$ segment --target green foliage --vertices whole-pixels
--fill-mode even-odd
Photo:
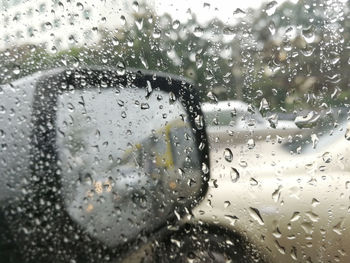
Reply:
[[[327,6],[320,0],[315,1],[301,0],[294,4],[286,2],[279,6],[272,15],[268,15],[266,4],[255,10],[247,10],[247,15],[234,25],[228,25],[215,18],[204,25],[199,24],[194,13],[186,23],[179,24],[169,15],[157,16],[153,10],[141,6],[139,12],[133,14],[134,22],[114,30],[99,29],[101,39],[97,45],[89,47],[75,47],[53,54],[38,46],[27,45],[0,52],[1,83],[6,83],[20,77],[37,71],[59,66],[72,66],[101,65],[115,67],[124,67],[141,68],[187,76],[195,82],[203,101],[211,100],[207,92],[213,92],[220,100],[233,99],[241,99],[258,107],[262,98],[266,98],[274,111],[287,110],[289,111],[308,108],[318,109],[348,103],[350,93],[348,88],[350,76],[347,72],[350,54],[349,41],[350,14],[349,2],[343,13],[338,13],[336,6]],[[20,73],[16,71],[20,67]]]

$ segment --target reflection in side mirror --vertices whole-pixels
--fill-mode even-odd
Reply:
[[[25,257],[36,262],[47,262],[56,257],[56,252],[61,250],[62,258],[79,258],[80,262],[102,262],[97,253],[93,260],[91,251],[103,251],[103,255],[115,255],[131,248],[130,244],[144,236],[152,236],[155,232],[159,233],[179,217],[196,205],[205,194],[209,177],[208,146],[204,128],[196,126],[196,120],[202,115],[197,97],[191,85],[185,80],[173,76],[137,71],[128,71],[123,75],[112,69],[91,68],[70,70],[58,69],[28,78],[17,83],[31,83],[34,91],[31,114],[32,121],[28,164],[22,180],[24,185],[7,207],[6,220],[9,224],[16,243]]]
[[[72,93],[63,93],[58,97],[56,119],[58,154],[62,179],[65,204],[71,217],[90,232],[104,242],[114,246],[133,238],[143,230],[149,232],[164,223],[164,219],[173,212],[176,205],[188,203],[193,193],[200,191],[201,171],[198,149],[186,111],[179,101],[170,102],[169,93],[159,90],[146,97],[145,89],[125,86],[121,87],[106,87],[102,92],[96,87],[76,90]]]

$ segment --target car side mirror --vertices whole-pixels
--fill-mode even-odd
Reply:
[[[35,226],[35,220],[41,220],[44,215],[51,227],[61,224],[57,220],[57,206],[63,215],[65,224],[71,219],[78,228],[108,247],[117,247],[133,241],[142,234],[149,234],[164,227],[196,205],[206,192],[209,173],[208,145],[200,106],[194,86],[185,79],[167,74],[136,70],[128,70],[122,74],[115,69],[93,68],[71,70],[61,69],[44,74],[35,82],[32,123],[33,122],[31,161],[31,174],[27,179],[26,190],[22,200],[26,203],[27,215],[21,218],[27,228],[35,228],[33,239],[37,239],[38,235],[45,235],[47,228]],[[61,238],[57,232],[56,240]]]

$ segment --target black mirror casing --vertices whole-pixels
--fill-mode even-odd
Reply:
[[[183,105],[192,129],[199,155],[199,160],[202,167],[201,172],[200,190],[189,197],[181,208],[178,204],[175,209],[179,214],[183,214],[201,201],[207,191],[209,176],[209,164],[208,143],[198,95],[193,85],[188,80],[168,74],[139,70],[129,69],[121,75],[116,69],[92,67],[79,69],[59,69],[44,73],[34,81],[35,87],[33,99],[31,124],[33,128],[30,140],[30,160],[29,167],[31,174],[26,176],[24,188],[21,195],[13,200],[9,200],[4,212],[5,219],[10,226],[15,242],[26,260],[30,262],[46,262],[50,260],[57,262],[69,262],[72,258],[78,262],[108,262],[112,257],[128,252],[133,244],[137,243],[141,236],[148,237],[175,223],[177,219],[175,213],[170,214],[161,225],[149,232],[143,230],[136,238],[125,240],[124,244],[112,247],[88,234],[84,228],[72,220],[65,210],[62,194],[62,184],[58,167],[58,156],[56,144],[56,134],[55,123],[58,96],[64,92],[72,92],[90,85],[98,87],[100,93],[107,87],[130,86],[145,89],[150,86],[154,89],[170,93]]]

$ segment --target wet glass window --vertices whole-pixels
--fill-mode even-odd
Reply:
[[[350,262],[349,238],[350,158],[350,78],[348,72],[350,64],[350,2],[346,0],[204,1],[174,1],[166,0],[114,1],[35,1],[14,0],[0,2],[1,25],[0,40],[0,257],[5,262],[245,262]]]

